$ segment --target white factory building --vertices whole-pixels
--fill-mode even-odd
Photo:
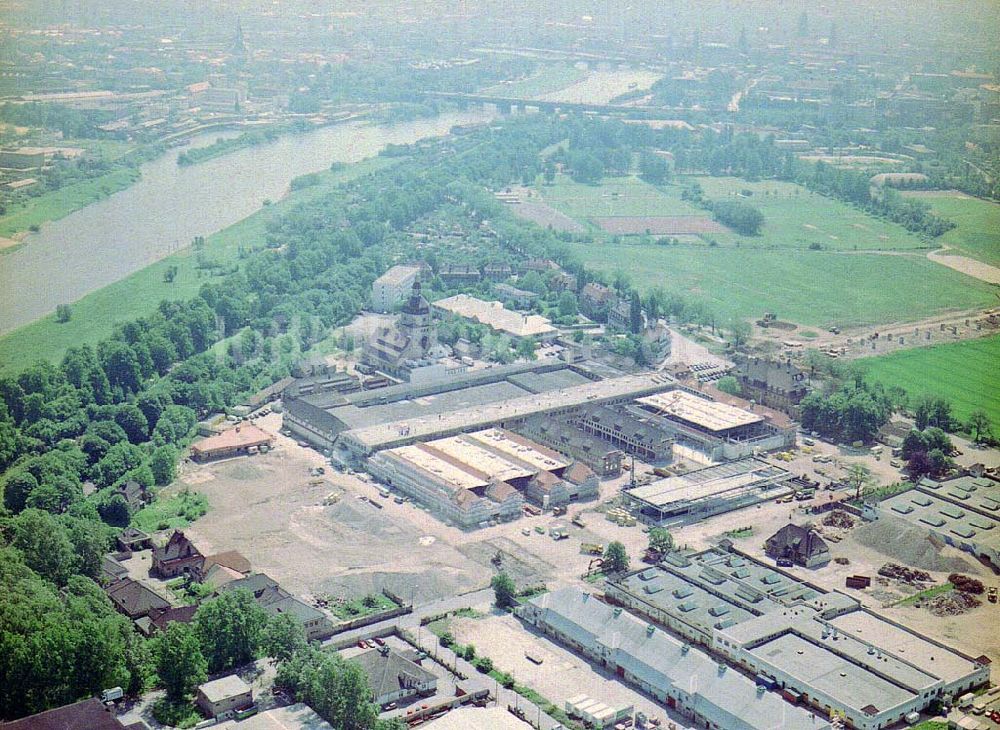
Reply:
[[[402,265],[395,265],[373,282],[372,287],[371,307],[374,312],[388,312],[393,310],[409,296],[413,288],[413,284],[418,280],[420,273],[420,268],[416,266]]]
[[[596,498],[598,490],[598,477],[582,463],[575,463],[555,451],[501,428],[490,428],[485,430],[406,445],[377,452],[368,461],[368,469],[377,479],[428,507],[444,519],[462,528],[469,528],[520,517],[526,500],[546,509],[572,501]]]

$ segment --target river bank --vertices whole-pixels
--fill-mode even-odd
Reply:
[[[91,290],[72,301],[72,319],[63,325],[55,321],[53,304],[31,323],[10,330],[0,338],[0,372],[13,372],[36,360],[58,361],[68,347],[95,342],[111,334],[115,324],[151,313],[162,299],[182,299],[195,295],[209,275],[198,267],[198,257],[189,244],[190,237],[185,244],[137,267],[117,280]],[[354,124],[332,129],[349,129],[353,142],[332,151],[327,145],[331,138],[325,135],[317,140],[316,147],[341,158],[356,158],[332,171],[328,162],[318,172],[316,167],[322,160],[300,168],[282,187],[287,190],[292,177],[317,171],[320,183],[286,194],[277,194],[272,205],[257,204],[253,210],[207,235],[202,255],[224,265],[237,262],[240,247],[263,245],[267,222],[291,206],[312,196],[321,195],[338,184],[395,163],[396,159],[374,156],[387,144],[401,144],[425,137],[446,134],[452,126],[487,120],[484,115],[452,114],[429,120],[391,127]],[[164,282],[164,273],[172,266],[178,267],[173,282]],[[231,155],[195,167],[200,169],[230,160]],[[6,257],[0,257],[0,279],[10,275],[6,272]],[[234,156],[251,155],[273,147],[239,151]],[[177,170],[176,162],[168,157],[169,165]],[[244,161],[236,168],[245,169],[248,163]],[[30,249],[22,246],[14,255]]]
[[[483,113],[454,113],[394,126],[352,122],[280,138],[271,144],[243,149],[198,165],[183,167],[176,164],[176,155],[168,154],[141,166],[142,179],[126,189],[43,227],[39,233],[28,236],[23,245],[0,257],[0,289],[6,293],[0,300],[0,333],[9,332],[52,313],[58,304],[75,302],[82,297],[188,247],[195,236],[205,236],[228,227],[261,208],[266,201],[280,200],[288,191],[291,180],[299,175],[326,170],[335,162],[350,164],[378,154],[386,145],[411,143],[421,138],[445,135],[455,125],[485,121],[491,117]]]

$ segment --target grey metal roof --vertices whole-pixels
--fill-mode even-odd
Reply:
[[[752,680],[731,668],[721,669],[719,664],[700,649],[690,647],[628,612],[608,605],[574,587],[567,587],[534,599],[530,602],[544,611],[543,621],[572,640],[591,649],[606,652],[618,666],[651,685],[664,689],[674,688],[691,696],[699,713],[721,727],[733,730],[822,730],[829,727],[828,723],[802,708],[792,706],[774,692],[759,692]]]

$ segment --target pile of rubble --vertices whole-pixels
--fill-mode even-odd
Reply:
[[[824,518],[822,524],[826,526],[849,529],[855,526],[855,519],[848,513],[842,510],[833,510]]]
[[[929,599],[924,605],[933,615],[941,617],[961,615],[979,606],[981,602],[970,594],[957,591],[949,591]]]
[[[878,570],[878,574],[883,577],[895,580],[912,585],[920,585],[932,581],[931,575],[925,571],[911,568],[893,563],[886,563]]]
[[[966,575],[957,573],[953,573],[948,576],[948,581],[954,586],[957,591],[970,594],[982,594],[985,590],[984,584],[979,580]]]

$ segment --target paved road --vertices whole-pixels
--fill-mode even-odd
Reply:
[[[541,711],[538,706],[513,692],[501,686],[487,675],[482,674],[469,662],[457,656],[453,651],[438,644],[437,637],[429,631],[421,631],[415,637],[419,646],[443,665],[453,670],[457,670],[468,677],[470,683],[488,687],[496,699],[496,704],[501,707],[512,705],[523,709],[525,713],[525,720],[540,730],[553,730],[563,727],[558,721]]]
[[[420,627],[422,618],[466,608],[482,607],[491,604],[494,598],[493,589],[483,589],[418,606],[409,614],[339,634],[323,643],[326,647],[335,643],[353,643],[360,639],[391,632],[395,628],[408,631],[423,650],[450,669],[456,670],[467,677],[470,683],[488,688],[500,707],[513,705],[524,709],[527,722],[541,730],[554,730],[563,726],[556,720],[542,712],[540,708],[514,692],[504,688],[491,678],[481,673],[469,662],[455,655],[453,651],[439,645],[436,635]]]

